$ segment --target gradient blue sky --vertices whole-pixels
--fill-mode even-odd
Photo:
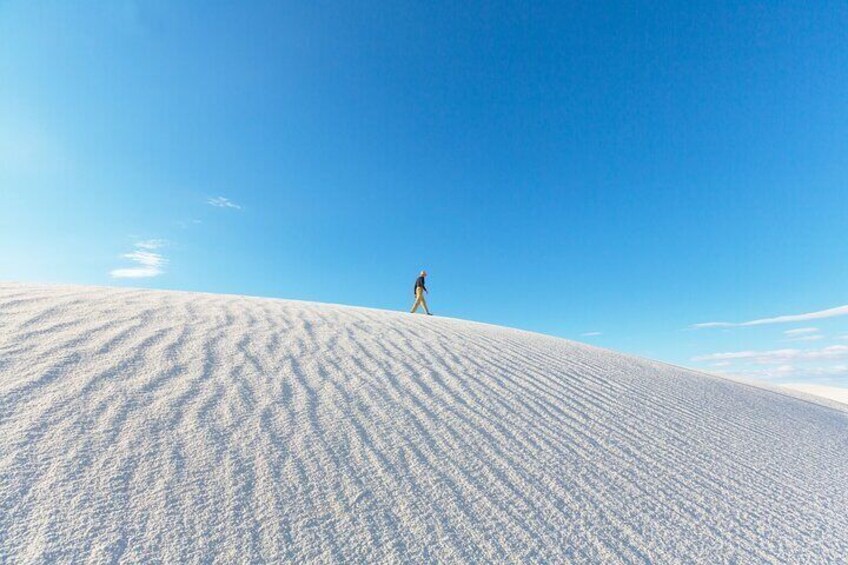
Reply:
[[[822,311],[848,303],[848,3],[839,2],[553,2],[235,3],[228,7],[202,2],[43,2],[0,1],[0,279],[152,287],[271,296],[407,310],[417,270],[428,268],[431,307],[439,314],[530,329],[694,367],[783,381],[813,381],[848,386],[848,309],[824,317],[695,329],[693,323],[747,321]]]

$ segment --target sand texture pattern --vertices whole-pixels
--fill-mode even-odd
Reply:
[[[303,302],[175,292],[1,283],[0,288],[0,561],[4,563],[250,563],[299,562],[341,563],[792,562],[844,562],[848,557],[848,414],[790,396],[556,338],[459,320]]]

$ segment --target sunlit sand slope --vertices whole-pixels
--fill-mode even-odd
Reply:
[[[411,562],[844,562],[848,556],[848,417],[846,413],[784,395],[555,338],[475,323],[356,308],[244,297],[116,289],[38,286],[0,283],[0,561],[5,562]]]

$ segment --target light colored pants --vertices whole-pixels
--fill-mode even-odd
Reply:
[[[420,306],[424,307],[425,312],[429,314],[429,310],[424,295],[424,290],[422,287],[416,288],[416,298],[413,306],[410,313],[415,313]]]

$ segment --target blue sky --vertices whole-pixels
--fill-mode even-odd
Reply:
[[[260,295],[407,310],[414,276],[422,267],[430,271],[430,303],[435,313],[535,330],[693,367],[779,381],[811,381],[848,386],[848,316],[842,310],[820,313],[848,303],[848,238],[844,237],[848,203],[848,6],[843,2],[538,2],[252,3],[220,6],[197,2],[69,2],[0,1],[0,279],[133,286]],[[804,314],[808,316],[744,325],[695,327],[706,322],[742,323]]]

